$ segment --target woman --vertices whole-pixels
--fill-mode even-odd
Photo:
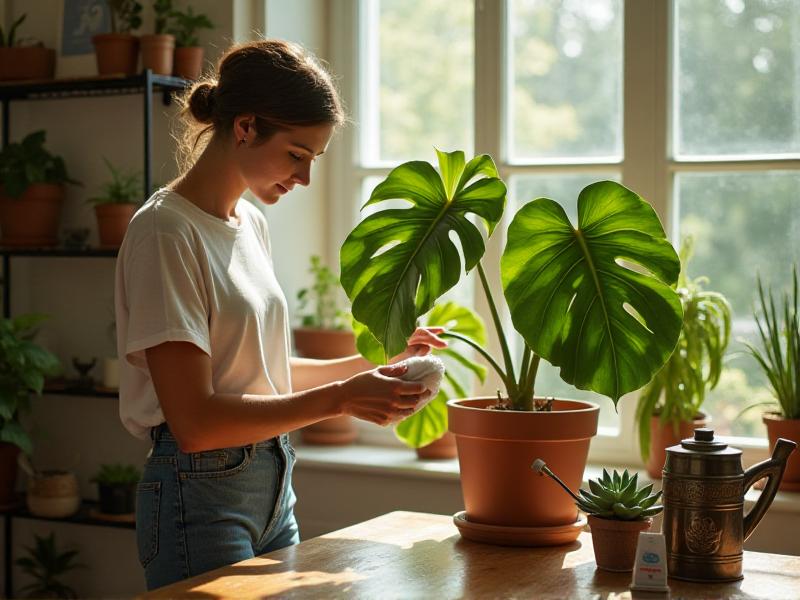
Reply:
[[[401,381],[404,366],[375,367],[360,357],[323,361],[291,358],[286,301],[274,275],[267,223],[259,211],[240,197],[247,188],[263,203],[271,206],[296,185],[309,185],[312,162],[325,151],[334,129],[344,121],[340,100],[327,72],[298,46],[275,40],[264,40],[231,48],[219,61],[216,79],[198,83],[185,95],[183,114],[188,126],[183,146],[198,157],[183,175],[149,199],[131,222],[117,262],[116,303],[119,352],[121,360],[120,415],[125,426],[132,434],[154,440],[137,493],[137,544],[149,589],[299,542],[290,477],[295,455],[285,433],[337,415],[350,415],[384,426],[410,415],[427,396],[422,383]],[[410,338],[408,350],[396,360],[444,346],[433,330],[420,329]]]

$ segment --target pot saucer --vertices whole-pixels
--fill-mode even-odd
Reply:
[[[580,513],[577,520],[571,524],[546,527],[526,527],[498,526],[468,521],[464,510],[454,514],[453,521],[463,538],[476,542],[507,546],[523,546],[527,547],[550,546],[568,544],[575,541],[588,522],[586,516]]]

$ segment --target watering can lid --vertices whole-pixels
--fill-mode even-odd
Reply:
[[[741,450],[734,448],[729,448],[727,443],[720,441],[714,439],[714,430],[706,428],[698,428],[694,430],[694,437],[682,440],[680,446],[674,446],[672,449],[678,450],[683,449],[691,452],[695,452],[731,455],[737,455],[741,454]]]

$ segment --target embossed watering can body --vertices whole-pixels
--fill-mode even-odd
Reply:
[[[797,444],[789,440],[778,439],[771,458],[743,471],[741,464],[741,451],[715,439],[711,429],[696,429],[694,438],[685,439],[678,445],[668,448],[663,475],[663,529],[666,539],[669,576],[690,581],[707,582],[734,581],[742,579],[743,544],[766,512],[776,493],[789,456]],[[769,478],[758,501],[748,514],[744,515],[744,495],[753,484],[764,477]]]

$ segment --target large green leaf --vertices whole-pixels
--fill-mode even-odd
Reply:
[[[437,151],[441,176],[428,162],[414,161],[405,163],[394,169],[385,180],[375,188],[365,207],[394,199],[407,200],[412,206],[401,209],[384,209],[365,218],[348,236],[341,249],[341,282],[352,304],[353,317],[359,322],[365,324],[385,349],[388,357],[403,351],[419,317],[429,311],[439,297],[459,281],[463,263],[457,247],[450,237],[452,231],[459,239],[464,259],[463,270],[470,271],[484,254],[485,246],[481,230],[470,221],[470,214],[481,218],[489,236],[500,219],[505,205],[506,187],[499,178],[492,158],[481,154],[465,164],[463,152],[442,153]]]
[[[610,397],[615,403],[624,394],[644,386],[667,360],[675,347],[681,329],[682,315],[680,299],[673,288],[680,270],[680,262],[651,206],[632,191],[615,182],[602,181],[583,188],[578,199],[578,227],[574,228],[562,207],[552,199],[540,198],[525,205],[516,215],[509,228],[507,245],[501,261],[503,287],[514,325],[534,352],[560,368],[561,379],[581,389],[588,389]],[[636,264],[649,272],[641,273],[619,264],[622,259]]]

